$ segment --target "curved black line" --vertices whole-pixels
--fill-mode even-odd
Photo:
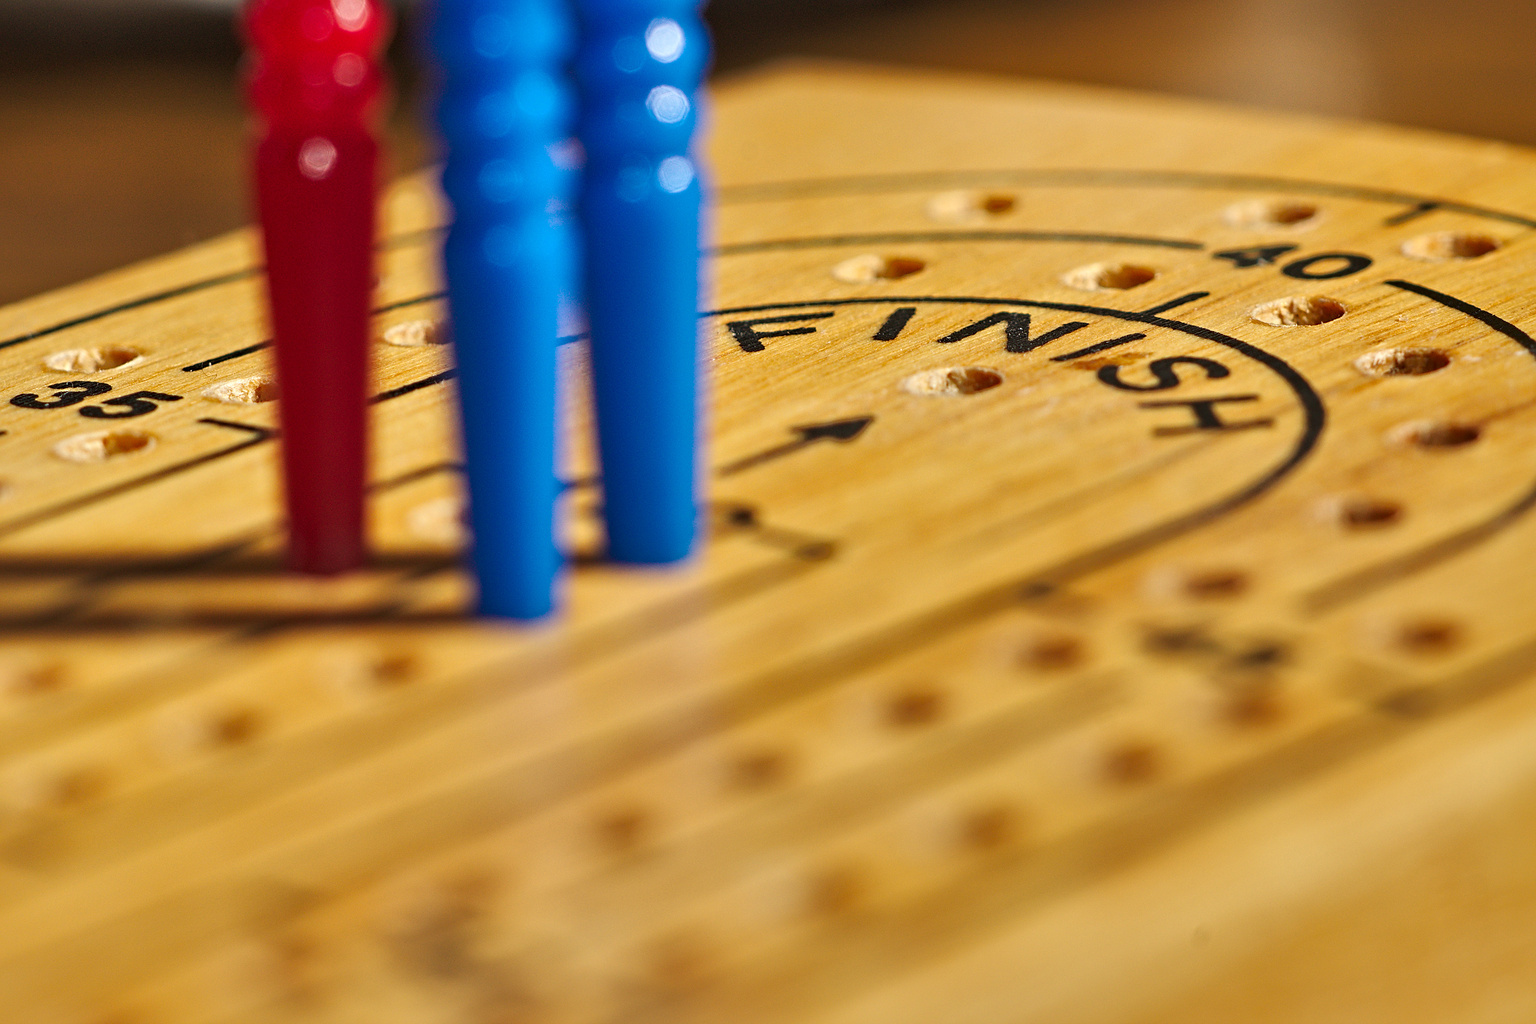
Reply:
[[[1041,185],[1130,186],[1276,190],[1335,196],[1411,206],[1425,210],[1440,209],[1536,228],[1536,218],[1415,194],[1314,181],[1255,175],[1226,175],[1195,172],[1074,169],[1038,170],[933,172],[795,180],[720,187],[714,197],[722,204],[864,192],[873,193],[949,185],[979,184],[989,181]],[[265,268],[259,265],[132,300],[0,342],[0,350],[124,312],[257,275]],[[377,247],[388,249],[431,240],[444,229],[437,227],[406,232],[383,239]],[[1134,236],[1085,236],[1081,238],[1118,239],[1133,244],[1167,244],[1167,240],[1133,241]],[[746,251],[740,247],[778,243],[740,243],[738,247],[721,247],[717,252]]]
[[[31,512],[0,524],[0,536],[8,535],[128,492],[232,455],[251,447],[280,438],[280,432],[273,429],[214,418],[204,417],[197,422],[251,433],[255,436],[239,444],[162,468],[132,479]],[[454,377],[456,371],[450,370],[395,388],[370,398],[370,404],[385,402],[447,381]]]
[[[1302,608],[1310,615],[1323,614],[1418,573],[1437,566],[1479,546],[1515,523],[1536,506],[1536,484],[1513,503],[1487,519],[1399,556],[1367,566],[1309,591],[1302,596]],[[1469,302],[1421,285],[1403,280],[1387,280],[1386,285],[1421,296],[1475,319],[1511,339],[1529,354],[1536,358],[1536,339],[1512,323]]]
[[[1510,338],[1532,355],[1536,357],[1536,339],[1512,323],[1490,312],[1465,301],[1427,287],[1403,280],[1386,280],[1386,285],[1417,294],[1432,300],[1480,321],[1494,330]]]
[[[15,518],[0,525],[0,536],[9,535],[41,523],[181,474],[238,453],[275,437],[275,432],[263,427],[214,418],[201,418],[197,422],[248,433],[247,438],[233,445],[82,495],[62,501]]]
[[[1022,584],[1025,596],[1040,596],[1065,583],[1145,551],[1214,520],[1258,498],[1290,473],[1315,449],[1326,423],[1326,410],[1319,395],[1299,372],[1276,356],[1250,344],[1211,329],[1147,313],[1069,303],[968,296],[888,296],[877,298],[838,299],[821,302],[791,302],[728,308],[704,313],[701,317],[715,317],[782,309],[894,304],[963,304],[1038,308],[1119,319],[1180,332],[1224,347],[1266,366],[1291,388],[1304,412],[1304,433],[1287,458],[1246,488],[1218,502],[1067,559],[1040,572],[1032,573]]]
[[[270,340],[261,342],[197,362],[181,368],[182,372],[197,372],[228,361],[246,356],[270,348],[274,343]],[[370,310],[374,316],[446,298],[447,292],[435,292],[383,305]]]
[[[0,350],[26,342],[38,339],[118,314],[211,288],[248,279],[259,273],[262,268],[256,267],[199,281],[125,302],[0,342]]]
[[[715,256],[730,256],[765,252],[843,246],[872,246],[907,243],[988,242],[1036,242],[1112,244],[1146,246],[1197,251],[1206,248],[1202,242],[1144,236],[1082,232],[1002,231],[969,231],[931,232],[896,232],[769,240],[721,245],[707,251]]]
[[[982,185],[992,182],[1036,186],[1144,187],[1274,191],[1315,194],[1462,213],[1536,229],[1536,218],[1436,197],[1379,188],[1262,175],[1226,174],[1191,171],[1064,169],[970,170],[812,178],[719,187],[715,195],[720,203],[729,204],[862,193],[867,194],[949,186]]]

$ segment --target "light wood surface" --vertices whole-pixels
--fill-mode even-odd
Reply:
[[[269,396],[253,239],[243,233],[0,311],[4,500],[0,513],[0,1008],[16,1024],[667,1022],[1504,1022],[1536,1014],[1536,696],[1535,557],[1536,343],[1529,338],[1536,155],[1508,146],[1099,91],[805,67],[738,82],[716,97],[717,249],[706,329],[712,372],[712,541],[695,566],[630,572],[600,562],[580,343],[566,344],[571,575],[564,617],[528,630],[465,621],[447,352],[420,323],[442,316],[431,252],[441,209],[425,178],[402,181],[388,200],[378,323],[375,569],[331,582],[282,576],[271,404],[218,400]],[[155,410],[115,422],[89,412],[143,390]]]

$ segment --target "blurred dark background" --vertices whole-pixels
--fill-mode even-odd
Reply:
[[[716,0],[709,12],[717,40],[717,76],[728,76],[789,57],[826,57],[1086,82],[1242,102],[1273,108],[1362,117],[1536,145],[1536,3],[1526,0],[976,0]],[[245,122],[234,73],[239,53],[230,6],[213,0],[0,0],[0,301],[10,301],[223,232],[248,220],[243,181]],[[416,120],[417,85],[397,43],[399,94],[391,120],[396,172],[430,162],[431,148]]]

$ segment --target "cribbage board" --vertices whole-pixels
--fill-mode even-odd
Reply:
[[[1536,155],[1510,146],[1091,90],[805,67],[725,86],[714,108],[718,202],[705,333],[712,375],[710,541],[695,565],[665,572],[603,563],[579,333],[562,340],[566,390],[566,613],[527,629],[468,620],[452,373],[433,252],[444,213],[427,177],[403,180],[387,198],[379,290],[372,568],[330,581],[285,576],[271,385],[254,239],[246,232],[0,311],[0,618],[0,1018],[11,1024],[905,1024],[1518,1021],[1536,1014],[1536,434]]]

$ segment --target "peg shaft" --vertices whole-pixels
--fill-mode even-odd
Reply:
[[[364,498],[367,456],[368,344],[374,271],[374,244],[380,146],[372,123],[384,82],[378,55],[390,31],[388,11],[374,0],[255,0],[247,6],[246,27],[252,50],[247,89],[260,126],[254,157],[257,204],[265,248],[270,315],[276,350],[291,567],[306,573],[335,573],[359,567],[366,558]]]
[[[560,0],[436,0],[429,35],[441,78],[437,120],[448,152],[442,182],[455,214],[444,248],[470,494],[470,523],[482,614],[530,620],[550,612],[559,557],[554,541],[556,388],[556,353],[560,296],[572,277],[571,235],[566,223],[574,173],[566,160],[575,104],[564,70],[573,46],[571,23]]]
[[[686,558],[694,546],[698,517],[697,452],[699,243],[703,189],[692,147],[698,121],[697,93],[708,59],[708,40],[695,0],[578,0],[584,28],[578,69],[584,95],[580,134],[587,160],[581,203],[587,271],[586,290],[610,558],[623,562],[666,563]]]

